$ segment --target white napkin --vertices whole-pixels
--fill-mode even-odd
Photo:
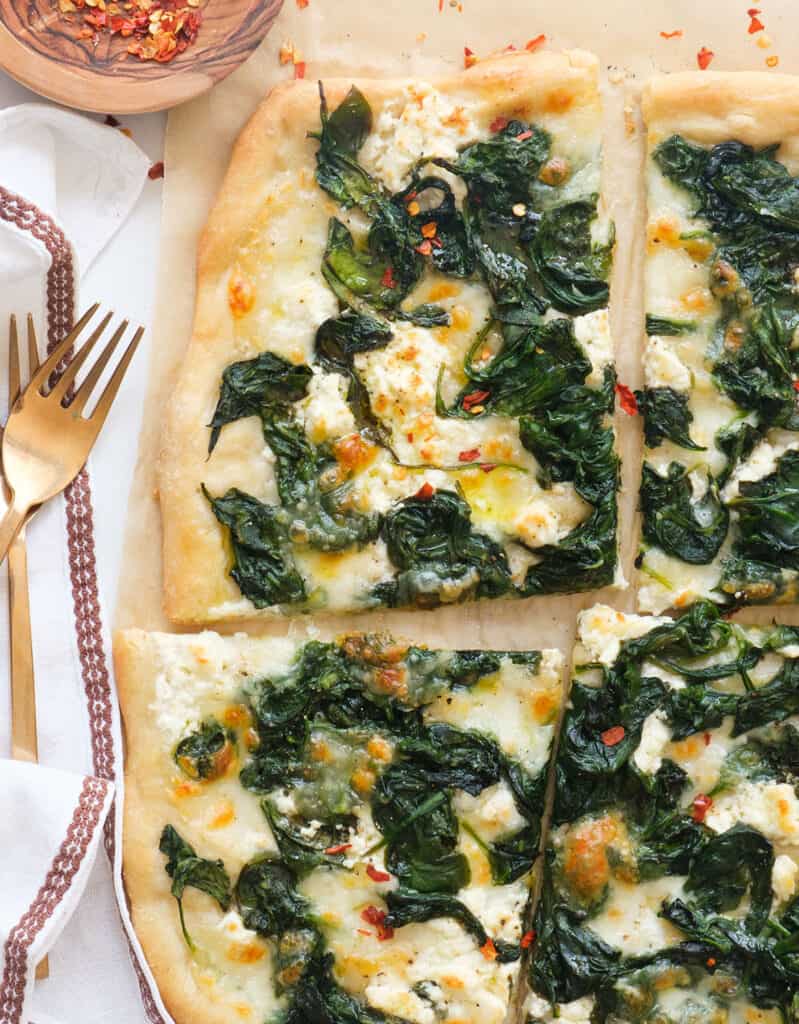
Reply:
[[[34,609],[34,644],[37,666],[40,766],[0,759],[0,1024],[28,1024],[32,1014],[41,1022],[33,991],[35,965],[49,950],[75,910],[88,881],[101,839],[112,853],[114,829],[104,829],[113,796],[118,757],[118,722],[110,684],[110,667],[96,572],[89,473],[85,470],[63,498],[49,503],[35,519],[28,534],[33,588],[49,587],[47,621]],[[78,315],[78,280],[129,214],[146,178],[149,160],[130,139],[114,128],[41,104],[26,104],[0,112],[0,409],[6,407],[7,326],[10,313],[34,315],[41,349],[58,341]],[[0,750],[8,751],[7,716],[0,715]],[[68,1020],[80,1017],[77,1005],[65,1009]],[[1,594],[0,615],[5,616],[5,593]]]

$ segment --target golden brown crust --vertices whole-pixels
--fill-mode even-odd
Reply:
[[[233,359],[246,357],[236,333],[227,300],[227,281],[243,239],[257,221],[260,230],[269,223],[269,201],[276,182],[287,173],[312,172],[316,144],[306,134],[318,126],[318,91],[314,83],[301,81],[280,85],[266,97],[238,140],[224,183],[203,235],[198,256],[197,300],[192,338],[166,416],[158,472],[164,536],[164,599],[166,615],[175,622],[193,624],[249,618],[256,612],[242,603],[241,595],[228,575],[228,558],[217,523],[199,489],[206,466],[207,424],[213,410],[221,372]],[[579,50],[568,53],[510,54],[481,62],[469,70],[434,82],[439,91],[463,98],[488,124],[494,112],[530,119],[541,113],[561,113],[576,105],[598,106],[596,58]],[[386,102],[406,88],[409,80],[356,80],[377,117]],[[327,81],[324,86],[331,107],[337,105],[353,83],[349,78]]]
[[[700,72],[696,71],[657,76],[644,87],[642,98],[643,117],[648,126],[650,147],[674,132],[678,132],[700,143],[710,145],[732,138],[756,147],[782,142],[780,158],[793,162],[799,159],[799,77],[763,72]]]
[[[191,960],[177,923],[176,911],[158,842],[163,823],[169,819],[172,810],[167,799],[158,748],[153,742],[149,720],[157,663],[151,636],[142,631],[130,630],[117,633],[114,639],[114,663],[126,741],[123,847],[124,879],[135,929],[166,1006],[176,1021],[196,1020],[200,993],[191,968]],[[230,1016],[213,1006],[203,1006],[202,1024],[226,1024]]]

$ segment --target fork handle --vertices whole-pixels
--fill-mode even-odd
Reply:
[[[0,565],[6,557],[14,539],[17,535],[25,520],[30,505],[20,501],[14,496],[0,525]]]
[[[9,583],[12,733],[12,759],[34,762],[38,761],[37,730],[30,610],[27,576],[27,556],[24,527],[13,542],[9,551]]]

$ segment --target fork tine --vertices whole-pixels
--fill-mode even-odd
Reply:
[[[103,318],[97,327],[74,355],[70,362],[51,390],[49,396],[59,401],[63,400],[81,367],[97,342],[101,337],[114,313],[109,312]],[[127,326],[127,322],[125,320],[112,339],[111,346],[116,342]]]
[[[10,318],[9,332],[8,367],[8,408],[10,412],[20,392],[20,374],[19,355],[18,334],[16,316],[12,314]]]
[[[140,326],[136,331],[133,338],[129,344],[101,395],[94,410],[88,419],[94,425],[95,433],[100,430],[106,418],[138,345],[144,333],[144,328]]]
[[[62,359],[72,346],[84,327],[100,306],[96,302],[80,319],[69,333],[56,347],[32,377],[29,386],[39,391]]]
[[[27,321],[28,358],[29,364],[28,371],[30,377],[39,369],[39,352],[33,317],[31,314],[28,314]]]
[[[99,355],[74,396],[69,406],[77,414],[82,412],[123,335],[128,326],[127,320],[120,325]]]

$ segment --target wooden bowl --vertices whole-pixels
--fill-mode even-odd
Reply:
[[[78,37],[81,21],[66,22],[58,9],[57,0],[0,0],[0,66],[18,81],[38,93],[65,105],[89,111],[129,114],[158,110],[177,105],[201,94],[230,73],[250,55],[269,30],[283,4],[283,0],[204,0],[201,6],[204,21],[194,42],[171,62],[142,61],[126,52],[128,40],[100,32],[98,44]]]

